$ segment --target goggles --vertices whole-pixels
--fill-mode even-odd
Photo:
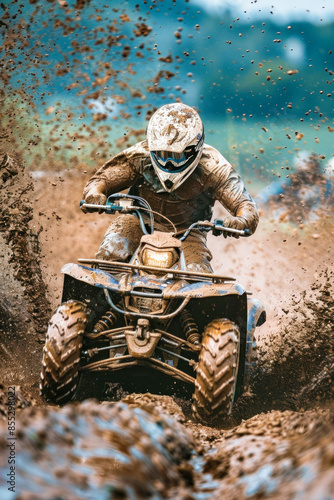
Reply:
[[[156,164],[163,170],[171,173],[175,172],[179,172],[185,169],[193,162],[195,157],[197,153],[195,147],[191,147],[180,153],[173,152],[169,151],[156,151],[151,153]]]

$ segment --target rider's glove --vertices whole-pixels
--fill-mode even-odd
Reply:
[[[247,221],[242,217],[226,216],[223,221],[223,226],[229,228],[231,228],[241,230],[245,230],[247,227]],[[226,231],[223,231],[223,235],[225,238],[229,236],[236,237],[234,238],[239,238],[239,235],[235,233],[231,233]]]
[[[87,193],[87,194],[85,198],[85,203],[90,204],[104,205],[106,201],[106,196],[102,193],[101,193],[96,190],[92,190]],[[82,208],[82,211],[85,213],[94,211],[94,210],[87,208]]]

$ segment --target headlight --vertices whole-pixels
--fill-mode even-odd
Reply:
[[[142,255],[142,260],[144,265],[149,266],[162,268],[167,269],[173,266],[177,260],[178,256],[176,251],[170,250],[158,251],[147,248],[145,248]]]

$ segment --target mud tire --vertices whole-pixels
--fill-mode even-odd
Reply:
[[[40,388],[42,396],[49,401],[59,404],[63,404],[71,400],[77,387],[79,379],[79,367],[82,345],[82,340],[88,320],[88,311],[86,305],[80,302],[71,300],[59,306],[51,319],[49,323],[43,354]]]
[[[228,319],[216,319],[206,326],[203,334],[202,347],[199,357],[192,408],[194,418],[200,422],[209,423],[214,419],[218,417],[225,417],[231,412],[234,399],[239,357],[239,342],[240,334],[237,325]]]

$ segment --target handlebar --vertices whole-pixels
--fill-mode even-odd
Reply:
[[[83,209],[96,210],[103,211],[108,214],[115,214],[117,211],[125,213],[127,211],[126,207],[121,206],[121,205],[115,203],[115,204],[111,203],[103,205],[97,204],[90,204],[86,203],[83,199],[80,202],[80,208]],[[131,210],[133,210],[133,207],[131,207]]]
[[[233,234],[237,234],[240,236],[249,237],[251,234],[249,229],[240,230],[232,228],[227,228],[223,226],[224,222],[223,220],[217,219],[216,219],[213,224],[214,224],[214,229],[220,231],[227,231]]]
[[[153,213],[151,208],[147,201],[142,198],[121,193],[117,193],[117,194],[109,196],[105,205],[93,204],[86,203],[83,199],[80,202],[80,208],[90,210],[103,211],[108,214],[116,214],[116,212],[137,214],[144,234],[152,234],[154,229],[153,222]],[[224,227],[223,220],[217,219],[212,222],[206,221],[199,221],[190,225],[180,238],[180,241],[184,241],[193,229],[197,229],[201,231],[208,232],[212,231],[222,235],[223,232],[227,232],[241,236],[246,237],[250,236],[250,230],[248,229],[240,230],[232,228]],[[150,213],[150,219],[151,233],[148,232],[140,212],[141,209]],[[140,204],[139,206],[133,205],[132,200],[137,200]],[[116,202],[121,199],[129,203],[118,203]]]
[[[191,231],[191,230],[196,229],[207,232],[211,231],[220,232],[221,235],[224,232],[229,232],[232,234],[238,234],[238,236],[242,236],[246,237],[250,236],[250,229],[240,230],[223,226],[223,220],[217,219],[212,223],[208,221],[200,221],[191,225],[180,239],[181,241],[185,240]]]
[[[93,204],[89,204],[82,200],[80,202],[80,208],[83,209],[98,210],[103,211],[108,214],[115,214],[117,210],[118,211],[124,211],[122,207],[120,205],[112,204],[105,205]]]
[[[152,210],[149,204],[145,199],[134,195],[121,193],[117,193],[109,196],[105,205],[93,204],[89,204],[82,200],[80,202],[80,208],[83,209],[103,211],[108,214],[115,214],[116,212],[131,213],[136,214],[139,220],[142,230],[144,234],[152,234],[154,230],[154,219]],[[150,223],[150,233],[147,230],[140,210],[144,210],[149,215]],[[118,200],[123,200],[123,203],[117,203]],[[137,202],[137,206],[133,204]]]
[[[237,234],[240,236],[247,237],[251,235],[250,230],[248,229],[240,230],[232,228],[227,228],[220,224],[215,224],[214,230],[215,229],[224,232],[229,232],[233,234]],[[216,222],[215,220],[214,223]]]

